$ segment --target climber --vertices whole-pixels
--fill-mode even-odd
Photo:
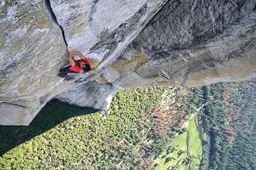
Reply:
[[[70,66],[66,67],[61,69],[59,75],[61,77],[66,77],[72,74],[73,73],[77,73],[86,72],[90,71],[91,67],[90,66],[91,63],[89,59],[84,56],[84,55],[79,52],[68,49],[68,59]],[[75,60],[74,61],[73,56],[77,56],[81,59],[77,60]]]

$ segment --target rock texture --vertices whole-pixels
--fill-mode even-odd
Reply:
[[[256,0],[246,0],[206,1],[200,0],[190,1],[168,0],[82,0],[78,1],[50,0],[42,1],[35,0],[27,2],[23,1],[18,2],[0,1],[0,125],[28,125],[39,111],[51,98],[55,97],[62,101],[84,107],[92,107],[103,110],[107,108],[113,95],[120,89],[158,85],[165,85],[186,86],[190,87],[206,85],[218,82],[248,80],[256,77],[256,50],[255,46],[256,30]],[[75,75],[75,80],[65,81],[57,76],[59,70],[66,62],[66,45],[73,49],[81,52],[86,55],[92,60],[94,70],[88,73]]]
[[[96,78],[97,83],[105,84],[111,84],[118,89],[159,85],[185,86],[191,87],[207,85],[220,82],[250,80],[256,77],[256,58],[255,54],[256,22],[256,15],[255,11],[256,5],[256,1],[213,1],[209,2],[201,1],[186,1],[170,0],[152,20],[148,24],[139,35],[126,49],[122,54],[111,66],[104,70],[102,74]],[[65,96],[71,95],[72,91],[66,91]]]
[[[56,75],[60,67],[65,62],[61,59],[65,57],[65,46],[60,31],[52,21],[46,10],[43,2],[38,0],[33,0],[28,3],[24,1],[1,1],[0,12],[0,79],[0,124],[9,125],[27,125],[52,96],[50,95],[54,87],[55,88],[61,80]]]
[[[229,81],[248,80],[256,76],[255,40],[256,36],[255,24],[256,18],[255,7],[256,3],[252,1],[211,1],[207,2],[203,1],[195,1],[183,2],[174,0],[168,2],[165,6],[130,45],[122,56],[116,63],[125,63],[122,67],[133,64],[132,69],[128,70],[117,68],[121,73],[119,78],[113,83],[120,87],[120,82],[127,82],[126,74],[129,74],[131,84],[124,87],[133,86],[133,82],[140,80],[140,85],[144,81],[153,85],[159,83],[192,87],[206,85],[219,82]],[[142,65],[137,63],[134,65],[133,63],[140,59],[144,60]],[[167,81],[159,78],[162,77]]]
[[[112,98],[116,93],[119,90],[110,84],[106,84],[102,85],[94,81],[95,82],[89,82],[85,84],[82,84],[76,87],[72,88],[67,91],[56,97],[57,98],[62,101],[67,103],[74,104],[81,107],[92,107],[103,110],[106,108],[108,108],[112,100]]]
[[[112,63],[138,34],[155,14],[164,4],[165,0],[151,0],[125,1],[121,0],[115,1],[110,0],[106,1],[101,0],[93,1],[86,0],[69,2],[67,1],[48,0],[44,1],[34,0],[29,2],[25,1],[1,1],[0,10],[0,26],[1,30],[0,39],[0,67],[1,71],[0,76],[0,124],[5,125],[28,125],[44,105],[53,97],[68,89],[84,84],[92,82],[96,76]],[[94,67],[98,68],[88,74],[78,74],[75,81],[65,81],[57,76],[60,68],[66,63],[66,45],[75,50],[82,52],[92,59]],[[101,108],[103,104],[95,105],[95,108]],[[113,16],[108,21],[104,17]],[[101,62],[100,66],[97,65]]]

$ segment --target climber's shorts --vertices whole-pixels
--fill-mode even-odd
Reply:
[[[74,72],[69,69],[70,66],[66,67],[65,67],[61,69],[60,68],[59,77],[65,78],[69,76],[73,76],[77,74],[77,73]]]

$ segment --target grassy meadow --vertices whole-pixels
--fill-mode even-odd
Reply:
[[[157,165],[156,163],[155,169],[158,170],[168,169],[185,170],[195,170],[199,169],[199,166],[202,155],[202,145],[199,134],[198,129],[198,117],[196,114],[192,119],[191,118],[187,124],[186,123],[185,131],[181,134],[180,134],[172,141],[171,141],[169,146],[167,150],[162,153],[156,161]]]

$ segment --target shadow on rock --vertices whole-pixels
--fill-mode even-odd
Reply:
[[[56,100],[52,100],[44,107],[30,124],[29,126],[0,126],[0,156],[2,155],[16,146],[22,143],[53,128],[57,125],[66,120],[72,117],[82,115],[93,113],[97,112],[97,110],[90,108],[83,108],[66,104],[58,101]]]

